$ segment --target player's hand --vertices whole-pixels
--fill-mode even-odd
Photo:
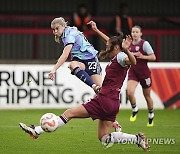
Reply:
[[[143,59],[144,57],[144,56],[141,52],[137,52],[136,55],[137,58]]]
[[[86,24],[89,25],[90,25],[93,30],[96,31],[97,29],[96,23],[93,21],[91,21]]]
[[[52,80],[54,80],[55,75],[55,71],[51,71],[48,75],[48,78]]]
[[[123,49],[127,50],[128,49],[129,49],[130,44],[131,46],[132,40],[132,39],[130,35],[127,35],[125,39],[123,39],[122,45]]]

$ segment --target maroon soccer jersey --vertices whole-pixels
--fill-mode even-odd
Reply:
[[[139,51],[140,52],[144,55],[147,55],[147,53],[143,51],[143,45],[145,41],[146,40],[142,40],[138,43],[134,45],[132,44],[131,44],[129,49],[134,56],[136,57],[137,63],[136,65],[131,66],[128,74],[128,78],[129,80],[129,75],[133,76],[133,75],[137,77],[135,78],[142,79],[149,78],[151,74],[150,70],[147,65],[147,63],[148,61],[143,59],[137,58],[136,55]]]
[[[106,68],[106,72],[105,79],[104,79],[100,93],[101,94],[106,96],[107,97],[112,98],[119,99],[119,93],[123,84],[123,82],[126,76],[127,71],[129,67],[130,66],[126,66],[124,67],[119,64],[117,60],[117,56],[115,56],[109,63]]]
[[[118,55],[113,58],[107,66],[106,69],[106,74],[103,83],[102,87],[99,93],[95,98],[90,100],[89,102],[85,102],[83,105],[89,114],[89,115],[93,120],[97,119],[110,121],[114,122],[116,118],[117,112],[118,114],[120,104],[119,97],[120,90],[123,84],[123,82],[126,76],[127,71],[129,67],[130,66],[126,66],[124,62],[124,58],[128,56],[127,55],[121,52]]]

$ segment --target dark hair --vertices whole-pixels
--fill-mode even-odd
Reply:
[[[101,59],[101,60],[106,58],[111,51],[113,50],[115,45],[119,45],[120,49],[123,50],[122,45],[123,37],[123,33],[121,32],[119,32],[117,36],[114,36],[109,39],[109,40],[111,44],[110,50],[102,51],[99,53],[99,59]]]
[[[142,30],[142,29],[139,25],[135,25],[131,28],[136,28],[140,29],[141,32]]]
[[[117,35],[118,36],[114,36],[109,39],[109,40],[112,45],[111,47],[114,48],[115,45],[119,45],[121,50],[123,49],[122,46],[123,37],[123,33],[122,32],[118,32]]]

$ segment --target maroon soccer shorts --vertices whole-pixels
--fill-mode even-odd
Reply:
[[[134,75],[136,74],[129,71],[128,74],[128,80],[134,80],[138,82],[140,82],[141,86],[143,87],[141,88],[147,88],[151,87],[152,83],[151,75],[146,75],[148,76],[144,77],[143,78],[137,75]]]
[[[114,122],[116,118],[116,116],[119,111],[120,102],[119,99],[112,99],[105,96],[101,94],[97,95],[94,99],[92,99],[89,101],[82,104],[85,108],[89,114],[90,116],[93,120],[97,119],[110,121]]]

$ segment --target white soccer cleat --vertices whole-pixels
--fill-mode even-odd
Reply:
[[[118,122],[118,121],[115,120],[115,122],[113,122],[113,126],[115,130],[115,132],[121,132],[122,131],[122,127],[121,126]]]
[[[34,125],[28,126],[27,125],[23,123],[19,123],[19,125],[22,129],[24,131],[29,134],[31,138],[36,139],[37,139],[39,135],[35,130],[35,126]]]
[[[143,133],[139,132],[136,136],[137,136],[137,143],[138,147],[140,147],[145,151],[149,151],[149,147],[150,147],[148,144],[148,142],[145,135]]]

